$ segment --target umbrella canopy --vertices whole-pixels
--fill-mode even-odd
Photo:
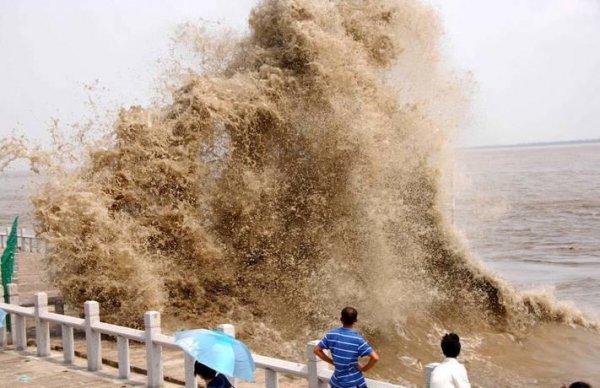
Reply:
[[[251,354],[245,344],[228,335],[214,331],[202,329],[177,332],[175,338],[175,343],[191,356],[197,361],[217,371],[226,375],[248,381],[253,381],[254,377],[255,364]]]
[[[4,319],[7,314],[4,310],[0,309],[0,328],[3,327],[3,323]]]

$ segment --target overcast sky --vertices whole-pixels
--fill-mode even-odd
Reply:
[[[86,116],[86,93],[83,86],[97,82],[102,91],[95,96],[111,106],[146,104],[155,96],[156,79],[163,68],[156,61],[168,57],[169,40],[177,24],[201,19],[219,21],[236,29],[245,30],[248,12],[256,1],[243,0],[0,0],[0,136],[5,136],[15,129],[42,140],[53,117],[69,123]],[[426,0],[439,8],[446,33],[443,39],[446,56],[458,69],[473,71],[477,86],[473,104],[473,121],[462,132],[462,142],[467,145],[507,144],[529,142],[600,138],[600,0]]]

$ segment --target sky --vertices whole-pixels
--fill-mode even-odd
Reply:
[[[89,96],[112,108],[137,104],[146,105],[156,96],[157,78],[164,69],[159,61],[169,56],[170,41],[178,24],[201,20],[216,21],[235,30],[246,31],[248,14],[256,0],[0,0],[0,136],[6,136],[16,131],[35,139],[45,140],[53,118],[71,124],[90,116]],[[445,58],[459,71],[471,71],[476,82],[473,98],[471,120],[460,131],[460,144],[474,146],[600,138],[600,0],[424,0],[438,9],[445,32],[442,41]],[[86,85],[96,85],[93,93],[86,90]]]
[[[432,0],[440,10],[445,29],[444,45],[447,56],[458,68],[473,71],[477,85],[473,100],[473,120],[463,132],[464,141],[471,145],[506,144],[600,138],[600,15],[600,0]]]

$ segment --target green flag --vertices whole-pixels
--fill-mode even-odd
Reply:
[[[17,235],[18,217],[16,217],[13,222],[11,230],[7,240],[6,248],[4,250],[0,263],[2,285],[3,285],[5,303],[8,303],[8,284],[12,282],[14,267],[15,254],[16,254],[18,248],[17,243]]]

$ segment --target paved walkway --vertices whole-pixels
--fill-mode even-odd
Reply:
[[[134,376],[133,379],[139,378],[138,382],[131,379],[127,381],[116,379],[117,371],[104,365],[102,372],[90,372],[85,369],[85,360],[76,360],[76,365],[64,365],[58,355],[42,359],[29,352],[18,352],[11,350],[0,351],[0,387],[5,388],[29,387],[50,388],[83,387],[89,388],[108,387],[144,387],[143,379],[145,376]],[[176,387],[176,385],[166,384],[165,387]]]
[[[87,372],[85,359],[76,357],[74,365],[66,365],[62,363],[62,354],[54,351],[50,357],[38,358],[32,351],[18,352],[9,348],[0,351],[0,388],[16,388],[20,387],[53,388],[83,387],[88,388],[111,387],[145,387],[146,376],[132,373],[129,380],[118,379],[118,369],[103,364],[102,370],[98,372]],[[280,388],[296,388],[306,386],[306,380],[295,379],[280,375]],[[240,388],[253,388],[264,387],[265,383],[263,370],[257,370],[255,383],[237,382],[236,386]],[[182,388],[181,385],[165,382],[163,388]]]

